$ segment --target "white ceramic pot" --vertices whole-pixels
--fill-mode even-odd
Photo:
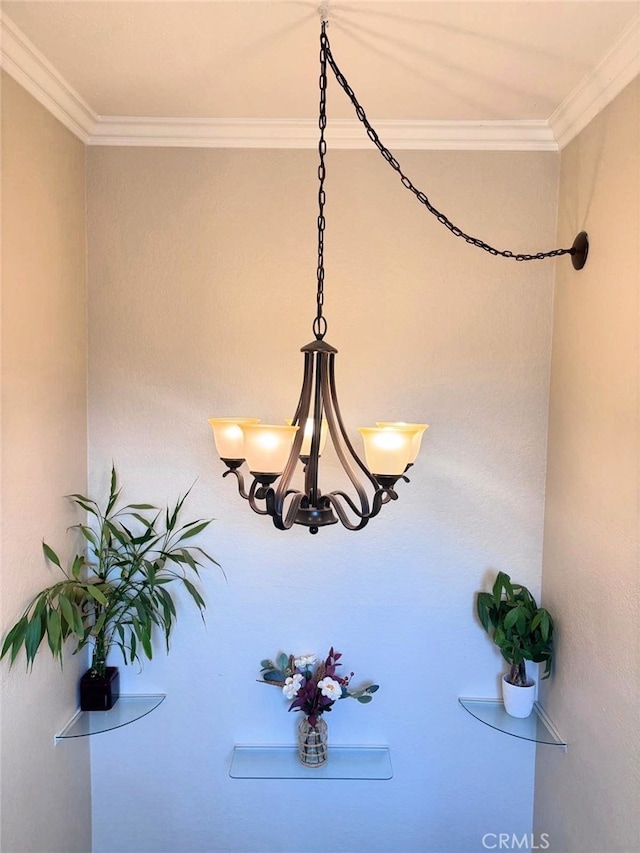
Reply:
[[[504,706],[507,713],[514,717],[523,718],[529,717],[532,711],[535,698],[535,681],[530,679],[525,686],[519,686],[509,683],[505,674],[502,681],[502,687]]]

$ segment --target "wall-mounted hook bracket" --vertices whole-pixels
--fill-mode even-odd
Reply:
[[[589,248],[588,236],[586,232],[582,231],[576,237],[572,245],[571,252],[572,262],[574,269],[581,270],[584,266],[587,259]]]

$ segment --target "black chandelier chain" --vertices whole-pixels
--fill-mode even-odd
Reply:
[[[317,220],[318,234],[317,287],[317,313],[313,325],[313,331],[317,340],[323,340],[327,330],[327,322],[323,315],[324,295],[324,240],[325,222],[324,209],[326,198],[324,187],[326,173],[325,160],[326,148],[325,131],[327,122],[326,113],[327,69],[327,58],[326,25],[323,20],[320,42],[320,70],[319,87],[320,91],[319,108],[319,129],[320,133],[318,147],[319,158],[318,175],[319,180],[318,199],[318,216]]]
[[[402,170],[398,161],[382,142],[378,134],[369,121],[363,108],[358,101],[354,92],[333,58],[328,37],[326,33],[325,23],[323,20],[321,36],[321,63],[325,59],[331,68],[338,83],[352,103],[357,117],[366,129],[368,136],[380,152],[383,157],[398,174],[404,187],[411,191],[420,203],[443,225],[455,236],[464,239],[467,243],[482,249],[492,255],[522,261],[541,260],[566,255],[576,255],[576,245],[569,248],[556,249],[546,252],[539,252],[534,254],[514,253],[508,250],[498,250],[480,239],[469,235],[449,220],[446,216],[433,206],[425,193],[417,188]],[[324,136],[322,130],[321,147],[324,141]],[[321,150],[321,164],[323,164],[323,154]],[[320,287],[320,266],[319,268],[319,289]],[[326,125],[326,115],[323,123]]]

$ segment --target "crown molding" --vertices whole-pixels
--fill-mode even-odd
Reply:
[[[561,150],[640,73],[640,13],[626,28],[619,39],[596,67],[581,82],[549,118],[549,125]]]
[[[90,145],[116,146],[304,149],[317,147],[317,119],[193,119],[99,116],[67,82],[56,69],[5,14],[0,14],[0,64],[10,75],[84,143]],[[398,150],[431,150],[556,151],[569,143],[640,71],[640,14],[627,28],[618,41],[598,65],[554,112],[549,120],[497,121],[412,121],[376,120],[376,128],[387,148]],[[372,144],[360,123],[354,120],[331,120],[327,127],[327,140],[334,149],[371,149]]]
[[[263,148],[296,149],[318,148],[318,120],[303,119],[200,119],[101,117],[89,141],[90,145],[240,148]],[[481,122],[376,120],[376,128],[386,147],[399,150],[557,150],[557,144],[546,121],[489,121]],[[355,120],[330,120],[327,125],[326,138],[332,149],[372,149],[373,145],[361,124]]]
[[[98,120],[98,116],[11,20],[4,14],[0,14],[0,66],[65,126],[83,142],[88,143]]]

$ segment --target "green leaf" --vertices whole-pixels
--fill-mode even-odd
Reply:
[[[551,633],[551,619],[549,614],[546,610],[542,609],[540,610],[541,618],[540,624],[542,637],[546,642],[549,638]]]
[[[37,616],[34,616],[29,622],[25,632],[24,645],[28,663],[32,663],[35,657],[38,648],[44,636],[46,628],[46,617],[42,619],[42,613]]]
[[[125,532],[120,528],[109,520],[105,520],[105,524],[108,529],[117,541],[122,545],[126,547],[131,544],[131,535],[127,536]]]
[[[193,558],[189,551],[185,548],[186,549],[180,549],[180,553],[185,563],[189,565],[191,569],[197,573],[197,566],[196,562]]]
[[[142,631],[140,639],[145,653],[148,659],[151,660],[153,656],[152,646],[150,639],[150,635],[148,631]]]
[[[146,518],[140,514],[135,512],[129,514],[131,518],[135,519],[145,526],[147,528],[143,537],[137,537],[140,539],[144,540],[144,538],[148,536],[148,528],[152,526],[152,521]]]
[[[60,568],[62,568],[60,561],[56,553],[43,541],[42,545],[46,558]]]
[[[88,497],[78,493],[68,494],[67,497],[74,500],[81,500],[92,505],[97,506],[96,502],[92,499]]]
[[[71,497],[75,503],[87,512],[97,517],[98,515],[94,505],[91,504],[94,502],[88,502],[87,499],[79,495],[71,495]]]
[[[183,578],[183,583],[198,607],[201,611],[206,608],[206,604],[204,600],[193,584],[186,578]]]
[[[289,656],[284,653],[280,653],[277,658],[277,665],[279,669],[284,673],[287,669],[289,661]]]
[[[365,704],[371,702],[373,697],[369,695],[366,694],[361,696],[356,697],[358,702]]]
[[[196,526],[192,526],[180,535],[177,541],[180,542],[186,539],[194,536],[198,534],[208,527],[211,522],[207,521],[197,522],[192,523]],[[181,530],[185,530],[184,526]]]
[[[158,592],[162,599],[166,604],[170,611],[173,616],[177,615],[174,603],[170,593],[164,589],[160,588]]]
[[[117,489],[117,477],[115,465],[112,465],[110,487],[110,492],[105,515],[107,517],[114,507],[117,501],[120,492]]]
[[[103,611],[98,618],[95,623],[92,629],[92,634],[97,637],[103,630],[105,623],[107,615],[105,611]]]
[[[27,617],[23,616],[12,628],[8,633],[4,641],[0,655],[0,659],[5,657],[9,650],[12,650],[10,663],[13,663],[17,654],[23,643],[28,623]]]
[[[513,607],[509,612],[504,619],[503,623],[505,629],[512,628],[516,623],[520,615],[520,611],[518,607]]]
[[[265,681],[277,683],[285,683],[285,676],[284,672],[276,669],[263,673],[263,678]]]
[[[101,605],[106,606],[108,605],[108,601],[106,597],[96,585],[88,584],[85,587],[87,594]]]
[[[70,602],[65,595],[59,593],[58,600],[60,610],[65,621],[72,631],[75,629],[74,609]]]
[[[81,524],[73,525],[71,529],[76,529],[80,531],[83,536],[92,546],[96,552],[99,548],[98,541],[93,531],[86,525]]]
[[[483,627],[487,633],[490,629],[490,612],[494,605],[494,601],[491,595],[485,592],[482,592],[477,594],[477,612]]]
[[[47,613],[47,635],[49,646],[54,656],[61,655],[62,648],[61,641],[61,620],[59,612],[54,609],[49,609]]]
[[[76,555],[73,562],[71,569],[71,573],[74,578],[78,579],[80,575],[84,562],[84,558],[80,555]]]
[[[84,622],[82,615],[78,606],[74,606],[73,610],[74,622],[73,621],[74,628],[74,632],[77,636],[82,637],[85,633],[86,628]]]

